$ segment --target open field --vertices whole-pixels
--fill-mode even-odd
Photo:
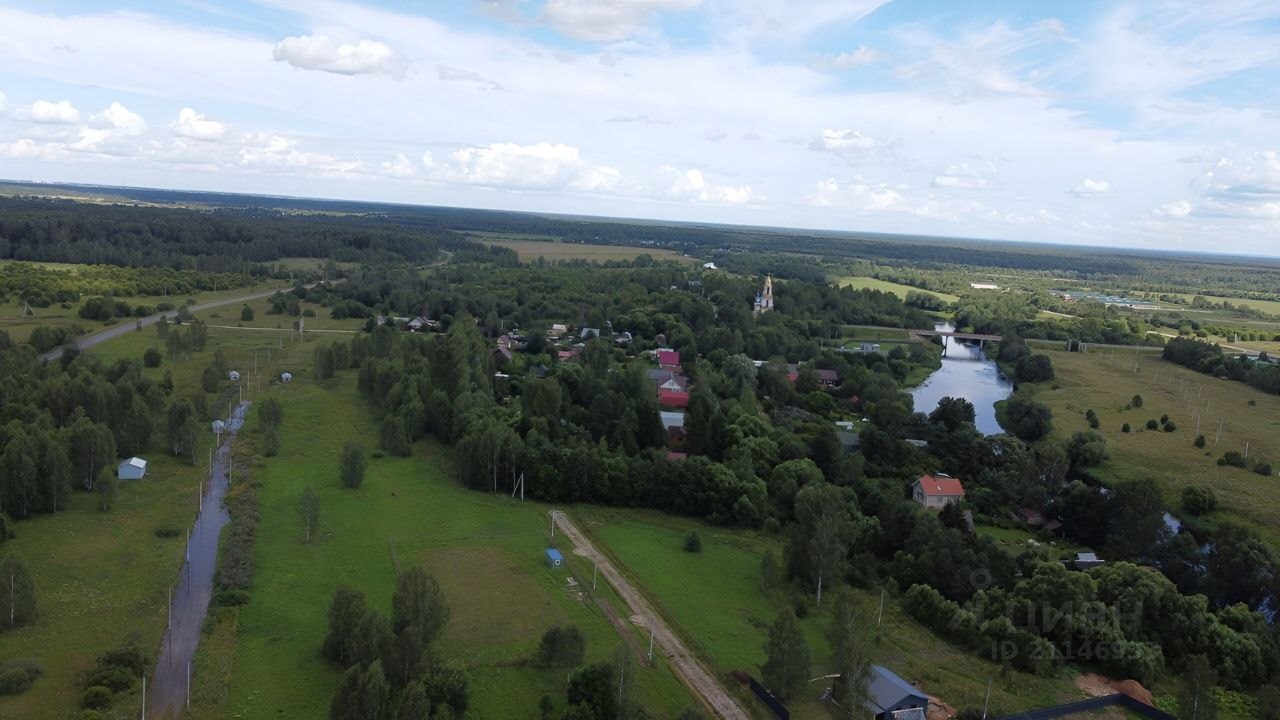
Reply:
[[[1274,315],[1280,315],[1280,301],[1272,300],[1258,300],[1205,295],[1204,298],[1210,302],[1217,303],[1229,302],[1237,307],[1243,305]],[[1194,298],[1194,294],[1183,293],[1177,295],[1190,301]],[[1188,307],[1175,305],[1169,308],[1192,310]]]
[[[256,476],[262,481],[262,518],[254,556],[256,568],[250,604],[242,608],[225,714],[237,718],[312,718],[325,716],[339,673],[318,655],[326,629],[327,603],[339,582],[364,590],[372,606],[389,612],[396,563],[425,565],[441,582],[453,612],[440,649],[445,657],[465,664],[471,678],[471,719],[538,717],[538,698],[547,693],[562,707],[564,670],[540,670],[526,664],[542,632],[551,624],[573,622],[587,635],[589,661],[607,659],[624,643],[600,606],[568,584],[569,571],[547,569],[542,558],[547,539],[546,506],[465,490],[454,483],[448,451],[429,441],[416,444],[411,458],[371,458],[364,486],[354,491],[342,489],[337,479],[337,449],[347,439],[356,438],[376,449],[376,424],[354,388],[354,373],[348,372],[322,386],[295,383],[275,390],[285,407],[280,457],[266,460]],[[636,692],[654,717],[670,717],[693,701],[667,668],[636,668]],[[318,543],[303,544],[296,514],[297,497],[310,484],[320,497],[322,533]]]
[[[71,304],[72,308],[63,308],[58,303],[46,308],[33,308],[34,316],[23,317],[23,306],[16,297],[0,304],[0,329],[7,332],[15,342],[26,342],[34,328],[41,325],[56,326],[80,325],[88,334],[106,328],[135,322],[135,318],[116,318],[107,322],[82,319],[77,315],[86,297]],[[247,295],[276,287],[285,288],[288,284],[278,281],[268,281],[253,286],[199,293],[193,295],[151,296],[129,296],[117,298],[132,306],[143,305],[153,306],[165,302],[178,306],[193,298],[199,303]],[[213,312],[229,313],[228,308],[217,308]]]
[[[759,558],[767,548],[781,549],[781,543],[770,536],[706,526],[698,522],[645,511],[583,508],[573,511],[579,523],[642,585],[651,600],[720,677],[733,670],[743,670],[759,677],[768,625],[788,603],[784,590],[766,596],[757,585]],[[995,713],[1028,709],[1080,697],[1069,679],[1044,679],[1016,672],[1002,673],[997,665],[979,659],[940,640],[903,613],[892,598],[886,599],[877,661],[955,707],[981,707],[988,677],[993,678],[991,706]],[[830,669],[830,652],[824,637],[830,617],[820,610],[801,620],[813,658],[812,676],[820,676]],[[827,710],[814,699],[821,690],[816,683],[806,697],[789,704],[795,718],[828,718]],[[685,553],[681,547],[684,536],[696,528],[704,539],[702,553]],[[875,618],[879,602],[879,593],[858,591],[867,618]],[[738,692],[743,704],[763,718],[765,708],[745,690]]]
[[[1021,386],[1019,392],[1047,404],[1053,412],[1054,437],[1061,439],[1088,427],[1083,413],[1090,408],[1098,414],[1112,458],[1094,471],[1104,482],[1149,477],[1159,481],[1167,504],[1176,514],[1181,488],[1192,484],[1208,486],[1215,490],[1221,507],[1214,517],[1235,519],[1254,528],[1280,546],[1280,483],[1247,470],[1217,466],[1216,461],[1226,450],[1244,451],[1248,442],[1250,460],[1265,459],[1280,467],[1280,397],[1264,394],[1241,383],[1205,376],[1146,353],[1137,357],[1131,352],[1092,352],[1085,354],[1050,351],[1057,375],[1055,382]],[[1145,430],[1146,421],[1167,414],[1178,428],[1172,433]],[[1197,421],[1208,442],[1203,450],[1194,447]],[[1134,394],[1142,394],[1143,408],[1124,409]],[[1123,423],[1131,424],[1132,433],[1121,433]],[[1215,437],[1221,423],[1222,439],[1215,446]]]
[[[521,262],[531,262],[541,257],[548,261],[571,260],[586,260],[599,262],[612,261],[630,261],[642,255],[648,255],[657,261],[671,260],[692,263],[693,259],[668,249],[605,245],[592,245],[528,239],[491,239],[496,236],[469,233],[472,239],[489,244],[510,248],[516,251]]]
[[[906,330],[901,328],[870,326],[851,326],[847,325],[841,327],[841,338],[850,338],[855,341],[869,340],[880,341],[890,341],[907,342],[911,340]],[[857,347],[857,342],[845,344],[846,347]]]
[[[43,665],[45,673],[26,694],[0,698],[0,718],[70,718],[78,712],[82,674],[91,669],[97,656],[132,639],[154,654],[161,641],[166,622],[167,589],[175,583],[182,558],[185,530],[195,517],[199,479],[205,474],[203,466],[189,466],[162,452],[162,432],[155,433],[145,479],[119,483],[112,512],[99,512],[95,495],[77,490],[70,510],[20,521],[16,525],[17,538],[3,544],[3,552],[19,554],[34,579],[40,616],[34,625],[0,635],[0,660],[31,657]],[[159,538],[155,532],[163,527],[177,530],[177,537]],[[117,707],[133,707],[132,717],[140,700],[136,694]]]
[[[958,302],[959,297],[952,294],[931,291],[869,277],[846,277],[840,279],[837,284],[842,287],[848,286],[858,289],[870,289],[893,293],[905,299],[909,292],[917,292],[932,295],[948,303]]]
[[[241,321],[241,312],[243,305],[226,305],[196,315],[212,326],[228,326],[280,331],[287,337],[292,334],[293,325],[299,318],[281,314],[268,314],[271,307],[270,297],[254,299],[246,303],[254,310],[254,319],[249,321]],[[303,301],[299,304],[303,310],[313,310],[316,316],[304,318],[304,334],[308,331],[326,331],[326,337],[331,340],[344,337],[343,333],[328,335],[328,331],[354,332],[360,330],[366,321],[358,318],[336,320],[332,319],[330,310],[314,303]],[[274,334],[262,332],[264,336]]]

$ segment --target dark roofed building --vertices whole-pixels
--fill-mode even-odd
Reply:
[[[863,706],[873,714],[877,720],[925,720],[929,699],[926,695],[891,671],[879,665],[873,665],[870,680],[867,689],[867,699]]]

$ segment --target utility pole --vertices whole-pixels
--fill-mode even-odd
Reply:
[[[882,588],[877,616],[877,630],[880,628],[882,620],[883,611],[885,594],[885,590]]]
[[[598,564],[598,557],[593,556],[593,574],[592,589],[595,593],[597,586]]]
[[[985,701],[984,702],[984,706],[982,718],[986,720],[987,716],[992,682],[992,679],[989,675]]]
[[[142,679],[142,691],[141,714],[142,720],[146,720],[146,677],[144,672]]]
[[[653,660],[653,650],[655,630],[655,625],[652,616],[650,619],[651,633],[649,646],[648,653],[648,658],[651,664]]]

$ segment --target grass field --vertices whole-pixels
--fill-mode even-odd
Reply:
[[[47,308],[33,308],[34,317],[24,317],[22,304],[14,298],[0,304],[0,330],[6,331],[14,341],[25,342],[34,328],[41,325],[54,326],[80,325],[87,333],[118,325],[133,323],[135,318],[118,318],[105,322],[81,319],[78,314],[85,298],[68,308],[55,304]],[[131,306],[142,305],[154,306],[159,303],[165,302],[178,306],[193,298],[199,303],[246,295],[276,287],[285,288],[286,284],[279,281],[270,281],[249,287],[177,296],[132,296],[119,298]],[[228,314],[232,305],[211,311]],[[237,319],[239,309],[236,305]]]
[[[341,489],[337,476],[337,448],[348,438],[360,439],[371,449],[378,445],[370,411],[354,390],[354,373],[344,373],[325,387],[297,383],[274,390],[286,405],[281,454],[257,472],[261,481],[262,519],[255,551],[255,579],[250,604],[241,609],[225,715],[237,718],[312,718],[325,716],[339,673],[320,657],[329,597],[340,582],[364,590],[373,606],[389,612],[395,563],[425,565],[441,582],[453,612],[443,640],[443,655],[466,664],[471,678],[472,702],[469,719],[538,717],[538,698],[547,693],[562,707],[564,672],[537,669],[524,663],[548,625],[573,621],[588,635],[589,660],[608,659],[623,641],[598,605],[569,586],[567,570],[549,570],[543,562],[547,525],[546,506],[463,490],[453,481],[448,451],[428,442],[416,444],[412,458],[371,458],[364,486],[355,491]],[[637,669],[635,689],[654,717],[671,717],[693,700],[668,670]],[[304,545],[296,517],[296,500],[305,485],[312,485],[320,497],[322,533],[319,542]],[[218,672],[217,652],[203,666]]]
[[[906,330],[901,328],[896,328],[872,326],[841,326],[841,338],[850,338],[855,341],[869,340],[878,341],[891,341],[908,342],[910,338]],[[858,343],[852,343],[855,348]],[[851,346],[846,343],[846,347]]]
[[[769,546],[780,551],[781,543],[770,535],[708,527],[695,521],[641,511],[585,508],[574,511],[582,526],[594,535],[635,579],[720,677],[733,670],[745,670],[759,677],[768,625],[788,603],[784,593],[765,595],[757,586],[760,557]],[[1016,672],[1002,674],[999,668],[939,639],[904,614],[892,598],[886,598],[877,661],[956,708],[981,707],[988,677],[993,679],[991,703],[996,715],[1077,699],[1081,696],[1069,679],[1044,679]],[[830,617],[820,610],[801,621],[813,656],[812,676],[821,676],[830,670],[830,652],[824,636]],[[794,718],[827,718],[829,710],[814,699],[821,689],[816,683],[806,697],[789,704]],[[696,528],[704,541],[702,553],[686,553],[681,548],[684,536]],[[875,618],[879,603],[879,594],[858,591],[867,618]],[[746,692],[739,691],[743,703],[765,718],[763,706]]]
[[[1181,488],[1193,484],[1214,488],[1221,507],[1214,517],[1231,517],[1251,526],[1280,547],[1280,483],[1247,470],[1218,466],[1215,461],[1227,450],[1244,451],[1247,442],[1250,459],[1265,459],[1280,467],[1280,397],[1261,393],[1244,384],[1205,376],[1146,353],[1136,357],[1130,352],[1084,354],[1049,351],[1057,374],[1055,382],[1021,386],[1019,392],[1047,404],[1053,412],[1054,437],[1061,438],[1088,427],[1084,415],[1089,408],[1098,414],[1112,458],[1094,471],[1102,480],[1111,482],[1147,477],[1159,481],[1167,504],[1176,514]],[[1167,414],[1178,428],[1172,433],[1145,430],[1146,421]],[[1193,447],[1198,419],[1208,444],[1203,450]],[[1143,408],[1124,409],[1135,393],[1143,395]],[[1120,432],[1124,423],[1130,423],[1132,433]],[[1222,440],[1214,443],[1221,422]]]
[[[909,292],[917,292],[935,296],[948,303],[958,302],[959,297],[952,294],[931,291],[868,277],[845,277],[838,280],[838,285],[842,287],[848,286],[858,289],[870,289],[893,293],[905,299]]]
[[[632,260],[642,255],[648,255],[657,261],[671,260],[690,263],[695,262],[690,258],[668,249],[607,245],[593,245],[520,238],[516,239],[494,239],[496,236],[469,233],[475,240],[489,244],[510,248],[516,251],[521,262],[528,262],[536,260],[540,257],[548,261],[571,260],[586,260],[599,262]]]
[[[0,717],[32,719],[73,717],[79,708],[80,676],[93,667],[96,656],[131,639],[150,650],[159,647],[166,621],[167,589],[176,583],[183,550],[184,532],[194,518],[199,479],[205,469],[180,463],[159,450],[164,441],[156,433],[146,479],[120,484],[111,513],[99,512],[93,494],[74,492],[71,510],[21,521],[16,526],[17,538],[4,543],[2,552],[18,554],[34,577],[40,618],[33,625],[0,635],[0,660],[34,658],[44,666],[45,674],[26,694],[0,698]],[[136,695],[119,703],[118,708],[133,707],[133,717],[141,700]],[[176,528],[179,537],[159,538],[155,531],[161,528]]]

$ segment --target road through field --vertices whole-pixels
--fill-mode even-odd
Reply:
[[[655,644],[669,661],[682,681],[719,717],[728,720],[749,720],[749,716],[713,675],[700,663],[671,628],[632,584],[614,565],[607,556],[600,554],[591,542],[562,511],[552,510],[550,514],[555,527],[571,540],[575,547],[597,561],[599,571],[627,605],[632,615],[637,615],[652,621]]]

